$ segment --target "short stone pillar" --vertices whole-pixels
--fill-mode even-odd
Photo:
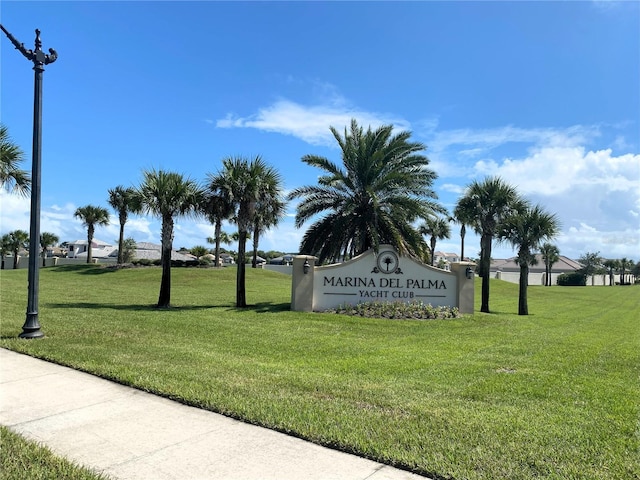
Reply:
[[[475,262],[458,262],[456,263],[451,263],[451,271],[456,274],[457,284],[457,303],[460,313],[467,314],[474,314],[474,308]]]
[[[313,299],[314,277],[315,263],[318,259],[314,256],[302,255],[293,256],[291,307],[291,311],[302,311],[309,312],[313,311]]]

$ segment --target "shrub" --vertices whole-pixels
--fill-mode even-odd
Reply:
[[[326,311],[332,313],[370,318],[407,319],[435,319],[458,318],[461,316],[457,307],[443,306],[434,306],[420,302],[405,303],[401,302],[368,302],[355,305],[342,305],[334,309]]]
[[[137,260],[137,264],[141,265],[142,266],[148,266],[152,265],[152,261],[149,259],[144,258],[142,259]]]
[[[572,273],[564,273],[558,276],[557,281],[558,286],[586,286],[586,282],[587,276],[583,273],[576,272]]]

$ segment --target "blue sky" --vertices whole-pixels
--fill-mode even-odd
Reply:
[[[424,144],[438,179],[434,185],[441,202],[451,210],[466,184],[489,175],[500,175],[531,200],[559,216],[563,230],[554,242],[570,259],[596,250],[606,257],[640,259],[640,2],[575,2],[37,2],[4,0],[0,6],[1,23],[28,48],[33,48],[35,27],[41,30],[44,51],[54,47],[60,56],[44,72],[41,230],[56,233],[62,241],[86,238],[86,231],[72,213],[88,203],[108,208],[108,188],[139,184],[143,169],[155,168],[180,172],[200,182],[219,169],[225,155],[261,156],[282,173],[286,190],[313,183],[320,172],[301,163],[304,154],[318,154],[339,162],[340,153],[328,130],[331,125],[341,130],[355,117],[364,126],[394,125]],[[24,168],[30,168],[33,103],[33,66],[3,37],[1,41],[1,121],[25,152]],[[285,221],[261,240],[260,249],[296,252],[305,229],[294,229],[295,203],[291,203]],[[29,228],[29,199],[1,192],[0,233]],[[198,218],[177,220],[174,248],[205,245],[214,228]],[[161,225],[155,217],[133,216],[126,226],[126,236],[159,243]],[[115,243],[118,236],[118,218],[113,212],[110,226],[96,229],[96,238]],[[456,227],[450,240],[438,242],[437,250],[460,252]],[[473,256],[479,251],[479,238],[468,234],[464,252]],[[494,248],[494,258],[513,256],[512,247],[505,245]]]

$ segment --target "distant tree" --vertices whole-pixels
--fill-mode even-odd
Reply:
[[[123,263],[131,263],[134,259],[136,249],[137,245],[135,240],[130,237],[125,239],[123,243],[123,249],[122,247],[123,255]]]
[[[492,242],[503,220],[508,216],[526,210],[526,203],[520,197],[515,188],[507,184],[498,177],[488,177],[481,181],[473,181],[467,188],[464,194],[458,201],[454,210],[454,216],[467,225],[472,226],[477,234],[481,235],[481,244],[479,273],[482,278],[482,291],[481,312],[489,313],[490,282],[489,284]]]
[[[638,262],[634,264],[632,270],[631,269],[631,273],[633,276],[633,283],[635,283],[637,282],[639,277],[640,277],[640,261],[638,261]]]
[[[13,270],[18,268],[18,257],[20,249],[27,249],[29,246],[29,236],[27,232],[22,230],[15,230],[8,234],[7,244],[8,250],[12,253],[13,257]]]
[[[620,264],[618,259],[607,259],[602,262],[602,265],[606,268],[609,278],[609,285],[614,287],[615,283],[615,276],[614,272],[618,269]]]
[[[128,217],[129,212],[133,212],[140,209],[133,203],[136,199],[133,188],[126,188],[120,185],[112,189],[108,190],[109,198],[108,202],[113,209],[118,213],[120,228],[118,243],[118,256],[117,263],[120,264],[124,263],[124,230]]]
[[[14,192],[25,196],[30,190],[31,181],[28,172],[19,168],[19,164],[24,160],[24,154],[18,145],[14,143],[10,137],[6,126],[0,124],[0,188],[4,188],[9,192]]]
[[[286,204],[280,197],[282,189],[281,180],[278,175],[278,178],[271,179],[272,182],[277,182],[272,186],[277,192],[275,196],[267,199],[257,201],[253,223],[253,245],[252,268],[256,268],[257,264],[258,248],[260,236],[271,228],[277,225],[283,217],[285,212]]]
[[[356,120],[352,120],[350,129],[345,128],[343,136],[335,127],[329,127],[341,151],[341,165],[317,155],[304,155],[302,162],[325,171],[318,179],[318,184],[296,188],[288,196],[289,201],[300,197],[295,220],[296,229],[308,221],[314,221],[304,234],[300,247],[301,252],[317,256],[320,263],[338,261],[342,258],[358,256],[371,248],[376,252],[381,244],[389,244],[402,254],[423,259],[427,246],[414,224],[419,218],[427,218],[437,213],[444,213],[444,208],[436,202],[437,196],[432,187],[437,175],[428,167],[429,159],[420,153],[426,148],[422,143],[410,141],[411,132],[405,131],[393,134],[393,125],[385,125],[374,130],[361,128]]]
[[[190,253],[196,257],[199,258],[207,254],[207,248],[203,246],[199,245],[198,245],[191,248]]]
[[[545,264],[545,286],[551,286],[551,274],[553,265],[559,260],[559,251],[558,247],[547,242],[543,244],[540,248],[541,255]]]
[[[528,315],[528,307],[527,294],[529,266],[537,263],[535,252],[543,241],[553,238],[558,232],[560,226],[557,216],[547,213],[541,206],[537,205],[532,207],[527,207],[525,211],[514,212],[503,219],[498,228],[497,237],[500,241],[506,241],[518,249],[517,262],[520,268],[518,315]]]
[[[48,247],[56,245],[59,241],[59,237],[54,234],[49,232],[42,232],[40,235],[40,239],[41,253],[43,261],[43,268],[46,264],[46,252]]]
[[[0,251],[1,265],[1,269],[5,269],[5,258],[10,251],[11,253],[10,238],[9,234],[6,234],[1,237],[0,242]]]
[[[87,229],[87,239],[88,243],[87,258],[87,263],[91,263],[92,259],[92,244],[95,230],[95,226],[105,226],[109,224],[109,212],[104,208],[91,205],[87,205],[77,209],[74,214],[74,217],[81,219],[83,224]]]
[[[441,217],[429,217],[419,228],[420,235],[427,236],[430,238],[430,262],[431,266],[434,266],[435,258],[435,249],[437,240],[449,239],[451,235],[451,230],[448,219]]]
[[[596,274],[602,270],[602,259],[599,252],[591,253],[587,252],[577,260],[582,266],[579,270],[586,278],[590,277]]]
[[[231,243],[227,234],[222,231],[222,222],[231,218],[234,214],[234,206],[229,197],[221,190],[221,186],[224,185],[225,179],[219,174],[215,175],[209,174],[207,178],[204,201],[201,208],[206,217],[215,227],[213,240],[207,239],[208,243],[215,244],[214,254],[216,267],[220,266],[220,243]],[[223,239],[223,234],[227,236]]]
[[[161,241],[162,245],[161,255],[162,275],[160,290],[157,306],[161,308],[166,308],[170,307],[171,285],[171,257],[175,217],[196,215],[203,202],[204,192],[196,182],[178,173],[152,169],[143,171],[143,181],[135,191],[135,205],[139,207],[142,213],[151,214],[161,219],[162,225]]]
[[[627,277],[626,272],[631,270],[634,266],[634,262],[625,257],[619,260],[619,268],[621,273],[620,280],[621,278],[620,285],[630,284],[632,282],[627,281]]]

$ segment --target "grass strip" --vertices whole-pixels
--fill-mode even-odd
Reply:
[[[0,310],[3,316],[1,346],[83,370],[151,392],[438,478],[493,479],[565,478],[618,479],[640,478],[639,418],[640,334],[636,312],[640,311],[639,287],[529,287],[530,316],[517,316],[517,285],[492,281],[491,306],[494,312],[443,320],[386,320],[289,311],[291,277],[270,271],[247,269],[247,296],[251,308],[235,309],[235,269],[173,269],[172,309],[153,309],[160,282],[160,268],[148,268],[111,271],[95,266],[45,268],[40,275],[40,320],[47,338],[34,341],[17,340],[26,307],[26,271],[3,271]]]

